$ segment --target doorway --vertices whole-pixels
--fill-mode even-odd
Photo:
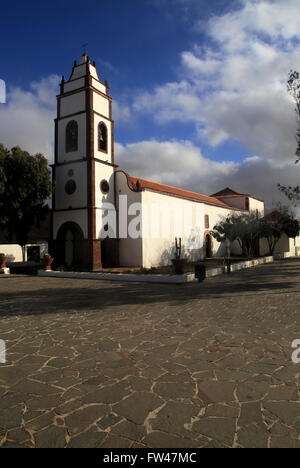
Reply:
[[[207,258],[211,258],[212,256],[212,241],[210,233],[205,236],[205,257]]]
[[[66,265],[67,267],[80,266],[84,265],[84,238],[83,231],[77,223],[71,222],[65,222],[60,228],[57,235],[57,247],[56,256],[55,260],[57,265]]]

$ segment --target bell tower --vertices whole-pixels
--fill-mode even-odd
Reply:
[[[53,196],[51,229],[52,233],[51,246],[56,265],[76,266],[93,271],[101,268],[101,243],[103,203],[109,203],[115,207],[115,179],[114,174],[116,167],[114,163],[114,123],[112,119],[112,100],[109,94],[109,87],[107,81],[101,82],[98,75],[95,62],[91,63],[88,55],[84,53],[79,64],[75,60],[69,80],[65,81],[63,76],[60,85],[60,93],[57,97],[57,116],[55,120],[55,161],[52,167],[53,180],[55,184],[55,192]]]

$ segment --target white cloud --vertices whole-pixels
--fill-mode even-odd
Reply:
[[[0,142],[9,148],[15,146],[19,146],[33,154],[41,151],[47,158],[51,164],[53,161],[53,150],[54,128],[53,120],[56,114],[56,104],[55,95],[57,95],[59,78],[57,75],[52,75],[47,78],[43,78],[38,82],[31,83],[31,91],[25,91],[20,88],[13,88],[8,91],[7,96],[7,103],[0,105]]]
[[[292,104],[287,95],[285,84],[289,70],[299,64],[300,46],[291,41],[296,38],[300,41],[299,17],[300,7],[298,0],[277,1],[273,2],[265,0],[244,0],[242,9],[209,20],[208,34],[218,47],[212,48],[194,47],[192,51],[183,51],[181,57],[183,80],[158,86],[151,92],[147,91],[137,96],[133,105],[137,112],[151,113],[156,121],[162,124],[173,120],[194,122],[200,137],[205,137],[208,143],[215,146],[228,139],[238,140],[252,151],[273,160],[284,160],[288,155],[293,156],[295,145],[296,120]]]
[[[262,198],[267,201],[267,207],[271,208],[273,202],[280,200],[286,204],[287,200],[277,191],[277,182],[297,185],[298,175],[293,164],[288,165],[283,172],[281,167],[277,167],[273,163],[258,156],[247,157],[241,163],[212,161],[204,157],[198,147],[187,141],[171,141],[159,142],[155,140],[149,140],[126,145],[116,144],[115,148],[116,158],[121,168],[132,175],[206,194],[208,195],[228,186],[232,186],[243,193],[253,194]]]
[[[240,51],[247,49],[248,44],[257,37],[267,36],[267,39],[275,43],[283,39],[286,41],[299,37],[299,0],[241,0],[242,8],[233,12],[230,12],[220,17],[211,18],[209,25],[209,31],[212,38],[222,44],[223,48],[230,52]]]
[[[192,84],[184,80],[177,83],[167,83],[162,86],[158,86],[153,93],[145,92],[137,96],[134,102],[133,107],[135,111],[143,113],[144,112],[153,114],[154,119],[161,123],[165,123],[172,120],[182,121],[193,120],[198,118],[201,107],[201,103],[199,98],[195,94]]]
[[[299,21],[300,5],[299,0],[241,0],[240,8],[218,17],[212,17],[208,23],[206,31],[210,46],[205,48],[202,44],[195,44],[192,50],[183,51],[181,55],[181,70],[180,75],[185,77],[175,82],[162,84],[151,92],[147,91],[137,96],[134,105],[136,111],[142,113],[150,113],[157,122],[163,124],[173,121],[190,122],[196,127],[200,145],[202,140],[212,146],[216,146],[228,140],[238,141],[255,155],[259,155],[260,163],[256,160],[255,164],[261,171],[265,170],[264,179],[273,180],[275,185],[289,174],[291,183],[297,173],[292,164],[296,147],[297,118],[293,110],[294,105],[286,92],[286,82],[289,69],[300,69],[300,34]],[[251,181],[252,192],[259,191],[267,197],[268,194],[256,176]],[[248,179],[236,175],[237,179],[245,182],[256,174],[250,171],[249,161],[243,161],[240,170],[248,169]],[[220,186],[224,185],[220,179]]]
[[[204,58],[197,57],[194,53],[189,51],[182,52],[182,63],[184,67],[185,67],[198,77],[199,74],[204,75],[210,75],[213,73],[217,72],[222,63],[217,57],[217,56],[210,51],[204,52]]]
[[[168,184],[188,187],[190,183],[191,176],[199,173],[199,178],[203,183],[207,177],[212,182],[221,176],[225,176],[236,169],[236,165],[231,162],[226,162],[220,163],[212,161],[203,157],[199,148],[195,146],[189,141],[171,141],[159,142],[155,140],[151,140],[126,145],[116,144],[115,149],[116,156],[121,168],[126,170],[133,175]],[[209,184],[205,184],[208,190]]]
[[[114,120],[118,122],[129,122],[131,115],[130,107],[128,105],[120,104],[116,101],[112,101],[112,111]]]

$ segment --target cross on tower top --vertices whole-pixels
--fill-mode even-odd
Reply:
[[[88,43],[84,43],[82,46],[84,53],[85,56],[86,54],[86,49],[88,45]]]

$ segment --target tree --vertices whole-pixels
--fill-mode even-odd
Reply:
[[[298,122],[298,127],[296,135],[297,147],[295,152],[296,158],[295,164],[299,163],[300,159],[300,117],[299,119],[300,113],[300,79],[299,72],[290,70],[289,77],[288,76],[287,87],[288,92],[293,99],[295,103],[295,110],[297,114]],[[297,203],[300,199],[300,185],[294,187],[290,186],[285,186],[278,184],[279,190],[283,192],[287,196],[290,201]]]
[[[300,231],[300,224],[298,220],[288,217],[284,217],[281,224],[282,224],[282,232],[286,234],[288,238],[294,238],[298,236]]]
[[[282,235],[282,234],[286,234],[290,238],[294,238],[299,235],[299,231],[300,225],[298,221],[286,213],[274,212],[278,215],[273,221],[264,219],[261,222],[261,237],[267,239],[269,247],[269,251],[272,256],[276,246]]]
[[[268,243],[270,256],[271,255],[273,255],[276,246],[282,234],[281,226],[277,223],[271,223],[264,221],[261,222],[261,226],[260,233],[262,238],[266,238]]]
[[[256,213],[252,213],[248,214],[232,214],[223,219],[220,223],[213,227],[212,236],[219,242],[226,242],[226,240],[232,242],[236,241],[238,242],[243,253],[248,256],[254,256],[256,248],[257,242],[260,236],[260,224],[258,219]]]
[[[0,229],[6,231],[10,242],[15,238],[17,243],[24,246],[28,240],[28,233],[33,226],[39,227],[41,222],[45,220],[50,208],[44,203],[50,196],[52,192],[52,186],[50,178],[50,171],[48,167],[47,159],[41,154],[32,155],[18,147],[13,147],[10,152],[0,143]]]

